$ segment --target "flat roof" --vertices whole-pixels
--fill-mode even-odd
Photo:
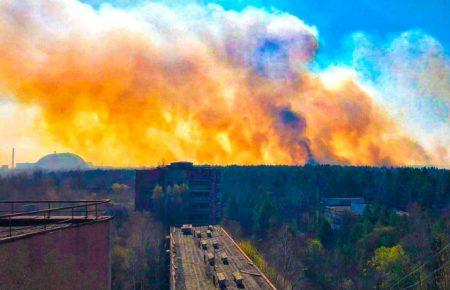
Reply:
[[[221,226],[214,226],[211,239],[207,237],[208,226],[201,226],[199,227],[193,227],[193,231],[202,233],[202,238],[200,239],[193,234],[183,234],[180,228],[171,228],[170,234],[171,242],[171,248],[170,252],[171,260],[171,289],[216,289],[219,287],[214,285],[213,278],[215,273],[224,273],[226,280],[226,289],[240,289],[233,279],[233,273],[239,271],[242,277],[245,289],[276,289],[265,276],[242,251],[228,233]],[[209,262],[204,260],[205,253],[211,253],[215,255],[214,262],[214,266],[210,266]],[[199,241],[207,241],[207,250],[203,250],[199,245]],[[221,258],[221,253],[226,253],[228,261],[226,265]],[[213,240],[218,240],[219,245],[217,249],[213,247]]]
[[[109,220],[113,217],[109,216],[102,216],[94,217],[76,216],[72,217],[64,216],[55,216],[48,218],[40,216],[18,216],[20,217],[15,217],[10,220],[0,218],[0,243],[19,239],[28,237],[33,235],[40,234],[57,230],[75,226],[81,226],[87,224],[102,222]]]
[[[111,219],[111,216],[105,215],[106,211],[106,207],[110,202],[109,198],[101,200],[12,200],[0,201],[0,232],[0,242],[10,241],[34,235],[74,226],[107,221]]]

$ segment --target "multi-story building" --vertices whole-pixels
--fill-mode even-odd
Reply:
[[[208,166],[195,166],[191,163],[187,162],[176,162],[166,166],[153,169],[136,170],[136,177],[135,192],[136,190],[135,203],[136,210],[155,210],[155,199],[159,192],[163,196],[169,195],[175,191],[182,206],[178,207],[183,211],[183,218],[178,222],[187,223],[191,223],[196,225],[215,224],[221,219],[221,196],[219,187],[220,179],[220,171],[216,168]]]

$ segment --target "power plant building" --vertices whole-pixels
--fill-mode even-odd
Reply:
[[[92,164],[86,162],[79,156],[75,154],[71,153],[54,153],[45,156],[40,159],[35,163],[16,163],[14,167],[14,161],[13,164],[12,169],[15,169],[19,171],[40,171],[53,172],[60,171],[83,170],[92,169]]]
[[[219,169],[209,166],[195,166],[189,162],[176,162],[166,166],[152,169],[136,170],[135,191],[136,191],[135,202],[136,210],[156,210],[155,199],[160,195],[166,196],[172,194],[176,195],[176,203],[181,203],[180,209],[183,211],[183,217],[180,222],[198,225],[215,224],[221,219],[221,212],[220,173]]]

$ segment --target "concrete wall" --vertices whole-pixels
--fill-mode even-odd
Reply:
[[[135,210],[152,210],[152,194],[155,186],[159,185],[165,188],[169,185],[184,183],[188,185],[189,189],[183,196],[183,206],[187,207],[183,211],[188,215],[180,222],[200,225],[215,224],[219,222],[221,218],[221,208],[220,179],[220,168],[204,166],[194,166],[190,163],[183,162],[179,163],[173,163],[168,166],[153,169],[137,170],[135,174]]]
[[[110,221],[106,220],[93,223],[75,226],[44,233],[37,234],[11,241],[0,241],[0,289],[110,289],[111,278],[110,263]]]
[[[156,185],[166,186],[164,180],[165,174],[167,170],[164,168],[155,168],[157,169],[136,170],[135,177],[135,210],[151,210],[151,202],[153,191]]]

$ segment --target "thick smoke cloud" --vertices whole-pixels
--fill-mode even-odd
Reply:
[[[98,11],[75,0],[3,1],[0,5],[0,89],[18,102],[37,107],[45,126],[45,140],[50,139],[96,163],[116,165],[149,165],[181,159],[213,164],[304,164],[310,160],[325,163],[378,165],[411,165],[436,163],[435,157],[402,132],[394,119],[390,118],[352,78],[343,78],[337,86],[330,86],[321,77],[308,72],[308,66],[313,60],[318,47],[316,30],[295,17],[281,12],[249,8],[241,12],[227,11],[216,5],[169,6],[155,3],[127,10],[104,6]]]
[[[436,152],[439,156],[437,165],[448,166],[450,159],[450,60],[441,44],[434,38],[419,30],[411,30],[403,33],[387,41],[382,41],[361,33],[353,34],[353,49],[352,66],[358,70],[365,81],[371,83],[379,92],[377,96],[390,111],[391,115],[402,121],[413,136],[418,140],[429,150]]]

